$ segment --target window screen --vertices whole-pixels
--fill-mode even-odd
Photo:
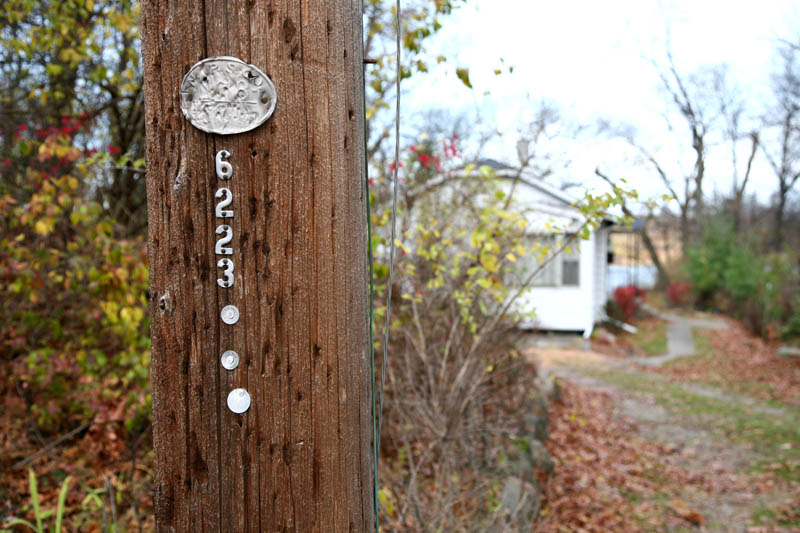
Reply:
[[[569,256],[563,258],[562,267],[562,285],[567,286],[579,286],[579,258]]]
[[[536,275],[531,282],[532,287],[580,286],[580,264],[579,245],[574,243],[560,252],[556,257],[544,259],[550,261]],[[523,283],[535,271],[540,268],[542,263],[535,253],[529,253],[518,261],[516,271],[512,277],[511,285]],[[538,244],[552,247],[551,253],[555,253],[560,246],[561,241],[554,236],[547,235],[543,236],[529,236],[526,240],[526,248],[534,247]]]
[[[550,287],[555,286],[559,283],[557,278],[558,270],[558,258],[553,258],[545,257],[544,260],[549,261],[536,275],[531,282],[531,286],[538,287]],[[540,268],[542,264],[536,252],[531,252],[525,256],[524,266],[523,269],[525,279],[533,272]],[[549,236],[540,236],[536,237],[530,236],[525,246],[529,248],[534,247],[538,244],[542,246],[554,246],[555,240]]]

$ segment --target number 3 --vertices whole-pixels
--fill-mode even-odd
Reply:
[[[218,285],[223,288],[228,288],[233,286],[235,279],[233,274],[234,270],[234,265],[233,261],[227,258],[222,258],[217,264],[218,267],[224,269],[223,274],[225,279],[217,279]]]
[[[215,253],[219,255],[233,255],[233,249],[224,246],[232,241],[233,234],[231,226],[226,225],[221,225],[216,228],[216,235],[225,235],[216,241]]]

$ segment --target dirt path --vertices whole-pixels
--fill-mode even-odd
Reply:
[[[800,460],[796,454],[800,445],[800,409],[790,406],[766,405],[748,397],[693,383],[679,383],[627,361],[607,357],[596,353],[571,350],[529,348],[525,355],[536,360],[543,370],[586,390],[610,396],[614,418],[630,422],[630,438],[660,446],[657,454],[658,468],[666,472],[683,472],[687,476],[680,484],[670,483],[665,477],[663,490],[646,495],[655,506],[654,513],[666,518],[656,526],[640,526],[643,531],[682,531],[697,528],[703,531],[737,532],[800,531],[800,483],[796,483]],[[697,523],[676,517],[676,503],[700,514]]]

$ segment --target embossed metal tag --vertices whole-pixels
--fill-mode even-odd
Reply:
[[[205,132],[221,134],[234,134],[250,131],[265,122],[274,112],[277,102],[277,94],[274,84],[263,71],[234,57],[220,56],[205,59],[195,64],[184,77],[180,87],[181,107],[184,116],[197,128]]]

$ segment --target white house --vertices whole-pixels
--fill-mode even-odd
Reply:
[[[576,239],[569,249],[556,255],[532,281],[531,285],[515,302],[516,310],[526,313],[534,311],[536,317],[523,320],[522,327],[545,330],[579,332],[588,338],[595,324],[604,318],[604,306],[607,296],[607,283],[609,231],[614,223],[609,218],[598,228],[592,231],[588,240]],[[585,219],[581,212],[573,206],[576,199],[524,171],[519,171],[495,161],[485,160],[478,163],[493,168],[495,176],[509,179],[509,188],[514,187],[515,202],[526,210],[531,241],[548,241],[553,244],[561,242],[576,234],[584,224]],[[521,279],[527,278],[541,263],[530,254],[521,260]]]

